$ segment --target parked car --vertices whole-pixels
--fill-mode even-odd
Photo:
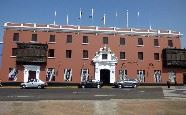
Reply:
[[[82,82],[81,82],[79,86],[81,88],[101,88],[103,86],[103,82],[95,80],[90,80]]]
[[[124,79],[126,80],[121,80],[114,82],[113,86],[114,84],[114,87],[118,88],[131,87],[136,88],[139,84],[137,80],[133,79]]]
[[[48,86],[48,84],[47,83],[37,79],[35,79],[31,80],[27,81],[29,82],[21,83],[20,87],[21,85],[21,88],[36,88],[40,89]]]

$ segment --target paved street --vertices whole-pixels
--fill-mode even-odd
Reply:
[[[58,115],[109,115],[157,115],[185,115],[186,111],[185,107],[186,105],[186,88],[182,86],[177,87],[171,86],[170,90],[166,87],[153,87],[149,86],[145,87],[140,86],[140,87],[136,89],[130,88],[117,89],[113,88],[91,89],[66,88],[57,88],[35,89],[29,89],[11,88],[5,87],[0,89],[0,115],[13,115],[17,114],[22,115],[31,115],[35,114],[42,115],[49,115],[53,114]]]
[[[100,100],[119,99],[160,99],[164,98],[162,88],[125,88],[121,89],[115,88],[104,88],[100,89],[92,88],[83,89],[73,88],[56,88],[36,89],[30,89],[10,88],[0,88],[0,100],[3,101],[23,101],[42,100]]]

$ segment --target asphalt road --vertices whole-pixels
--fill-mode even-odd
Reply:
[[[164,97],[163,91],[162,88],[125,88],[121,89],[115,88],[103,88],[99,89],[93,88],[82,89],[74,88],[56,88],[36,89],[30,89],[10,88],[0,88],[0,101],[27,101],[46,100],[101,100],[120,99],[163,99]]]

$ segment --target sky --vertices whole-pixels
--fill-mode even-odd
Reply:
[[[185,37],[186,33],[186,0],[0,0],[0,41],[3,41],[3,25],[5,22],[26,23],[49,24],[53,24],[55,19],[55,23],[61,25],[67,25],[67,14],[68,16],[68,24],[71,25],[96,26],[116,27],[123,28],[127,28],[127,9],[128,11],[128,28],[144,28],[148,29],[150,26],[154,29],[159,29],[172,30],[180,32],[184,35],[181,39],[182,48],[186,48],[186,41]],[[91,9],[94,8],[93,20],[88,16],[91,16]],[[82,15],[81,20],[77,19],[80,17],[80,7]],[[105,13],[105,25],[102,19]],[[0,55],[2,52],[0,47],[0,49]],[[115,15],[117,11],[117,16]]]

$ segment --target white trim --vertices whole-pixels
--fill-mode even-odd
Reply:
[[[29,71],[35,71],[36,73],[36,79],[40,80],[39,76],[40,72],[40,66],[28,65],[23,65],[24,67],[24,82],[28,82],[29,75]]]
[[[177,32],[169,30],[157,30],[153,29],[149,30],[150,29],[144,29],[128,28],[124,28],[106,27],[89,26],[82,28],[84,27],[72,25],[65,25],[67,26],[49,24],[43,25],[40,24],[40,25],[34,23],[30,23],[22,24],[6,22],[5,24],[4,22],[4,28],[8,29],[27,30],[45,31],[54,31],[69,32],[73,32],[92,33],[96,33],[111,34],[128,35],[142,35],[157,36],[161,35],[178,36],[182,36],[184,35],[179,32]]]

